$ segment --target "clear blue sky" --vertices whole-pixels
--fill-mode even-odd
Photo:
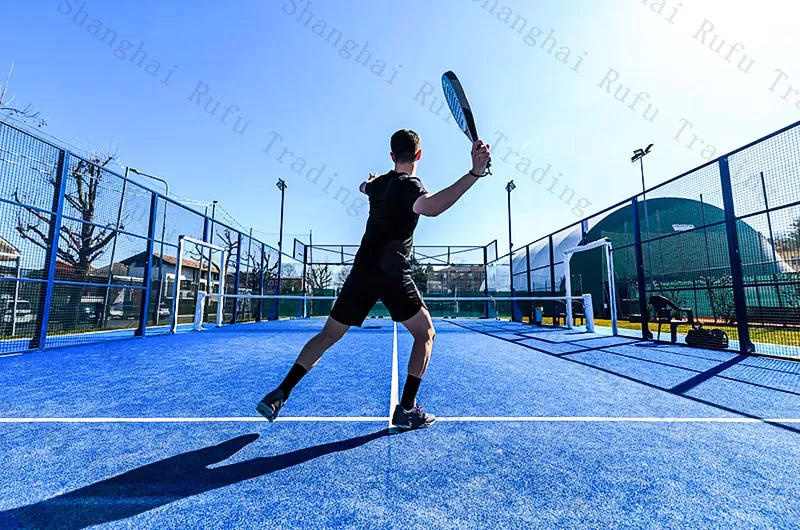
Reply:
[[[713,144],[717,156],[800,118],[799,94],[782,99],[792,83],[800,88],[795,25],[800,9],[794,0],[763,0],[756,4],[715,0],[572,0],[559,2],[504,0],[413,2],[266,0],[258,2],[54,1],[13,2],[3,7],[3,30],[0,34],[0,71],[16,63],[10,90],[20,103],[33,103],[48,119],[47,133],[79,147],[117,147],[121,162],[168,179],[175,195],[205,201],[218,200],[242,223],[273,234],[278,230],[279,192],[274,184],[279,176],[288,181],[286,233],[314,232],[315,243],[358,243],[368,210],[355,204],[358,184],[370,173],[389,170],[388,138],[397,128],[413,128],[423,136],[423,159],[418,172],[431,191],[444,187],[469,169],[469,144],[455,126],[422,106],[421,90],[434,86],[426,101],[435,111],[441,74],[451,68],[462,78],[476,112],[479,130],[486,141],[496,143],[501,133],[508,138],[495,148],[494,176],[481,181],[452,211],[421,223],[416,240],[421,244],[484,244],[496,238],[506,250],[506,181],[513,179],[514,242],[521,245],[640,190],[638,167],[629,163],[632,149],[657,144],[646,162],[648,184],[655,184],[703,163]],[[623,103],[613,99],[620,82],[632,90]],[[210,97],[221,104],[213,117],[202,108]],[[754,61],[747,74],[737,69],[743,54]],[[642,116],[650,103],[658,112],[652,122]],[[713,37],[726,40],[719,53],[712,52]],[[233,131],[238,118],[247,126],[242,135]],[[693,124],[678,138],[683,118]],[[231,109],[225,125],[219,120],[229,105]],[[325,166],[316,183],[313,170]],[[633,106],[635,93],[648,92]],[[691,150],[692,132],[701,137]],[[132,49],[118,48],[124,39]]]

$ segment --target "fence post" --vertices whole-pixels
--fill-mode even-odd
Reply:
[[[631,200],[631,204],[633,215],[633,220],[634,244],[639,298],[640,314],[642,337],[649,340],[653,338],[649,330],[648,324],[649,320],[649,311],[647,301],[643,253],[638,206],[638,198],[634,196]]]
[[[45,264],[47,272],[47,281],[44,288],[45,292],[38,311],[39,321],[39,327],[35,329],[34,335],[29,344],[29,349],[45,348],[53,296],[54,284],[58,254],[60,229],[62,225],[62,217],[65,200],[66,188],[70,163],[70,156],[68,151],[61,151],[55,177],[53,202],[52,209],[54,213],[48,229],[48,239],[50,243]]]
[[[532,295],[531,267],[530,256],[530,245],[526,245],[526,264],[527,274],[526,272],[527,280],[527,296],[531,297]],[[529,301],[528,305],[528,309],[529,323],[532,324],[534,319],[533,316],[534,311],[533,306],[533,302]]]
[[[308,250],[309,250],[308,246],[304,245],[303,248],[303,272],[302,281],[303,302],[302,318],[308,318],[307,289],[307,272]],[[313,306],[312,308],[312,314],[313,312]],[[313,305],[313,299],[312,302]]]
[[[140,309],[139,324],[135,332],[135,336],[142,337],[146,336],[146,331],[152,283],[152,266],[158,202],[158,194],[153,193],[151,198],[150,217],[148,227],[148,236],[146,247],[146,261],[145,270],[143,276],[143,284],[144,290],[141,311]],[[156,315],[160,309],[160,306],[156,306]],[[162,289],[161,281],[158,289]],[[159,257],[163,261],[163,255]]]
[[[554,247],[552,233],[548,237],[549,259],[550,276],[551,284],[551,295],[556,296],[558,292],[555,283],[555,270]],[[556,325],[556,308],[554,303],[550,303],[550,313],[553,325]]]
[[[736,318],[739,337],[739,352],[745,354],[754,352],[754,346],[750,341],[746,302],[744,287],[744,278],[738,237],[737,220],[735,213],[734,203],[728,158],[723,156],[719,161],[719,165],[727,240]]]
[[[236,247],[236,265],[234,283],[234,295],[238,295],[240,291],[241,256],[242,240],[242,233],[237,231],[238,237]],[[232,317],[231,324],[236,324],[238,318],[239,302],[239,298],[234,298],[234,306],[232,312]]]
[[[264,293],[265,269],[265,247],[263,243],[261,243],[261,252],[259,272],[259,296],[263,297]],[[262,322],[263,304],[263,299],[264,298],[259,298],[257,304],[258,308],[256,318],[256,322]]]
[[[488,297],[489,290],[488,283],[489,278],[488,277],[488,245],[483,247],[483,253],[484,275],[484,296]],[[489,303],[487,300],[484,304],[484,317],[489,319]]]

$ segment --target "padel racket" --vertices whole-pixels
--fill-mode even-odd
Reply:
[[[442,85],[446,101],[457,124],[467,137],[473,143],[479,139],[472,110],[464,90],[461,83],[457,77],[451,70],[442,75]],[[487,173],[491,174],[489,170],[491,163],[487,163]]]

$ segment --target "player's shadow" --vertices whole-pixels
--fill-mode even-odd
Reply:
[[[72,530],[131,517],[191,496],[231,485],[304,463],[324,455],[353,449],[390,434],[388,428],[371,434],[302,449],[280,455],[256,458],[246,461],[212,468],[208,466],[224,461],[260,437],[258,434],[243,435],[216,445],[178,455],[140,467],[100,482],[33,504],[0,512],[0,529],[59,529]],[[265,491],[267,502],[270,495]]]

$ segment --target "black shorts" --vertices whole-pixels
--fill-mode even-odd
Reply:
[[[395,322],[404,322],[416,315],[425,304],[410,274],[406,273],[391,276],[383,272],[377,267],[362,267],[354,268],[345,282],[330,314],[333,319],[342,324],[350,326],[361,326],[371,310],[379,300],[383,302]]]

